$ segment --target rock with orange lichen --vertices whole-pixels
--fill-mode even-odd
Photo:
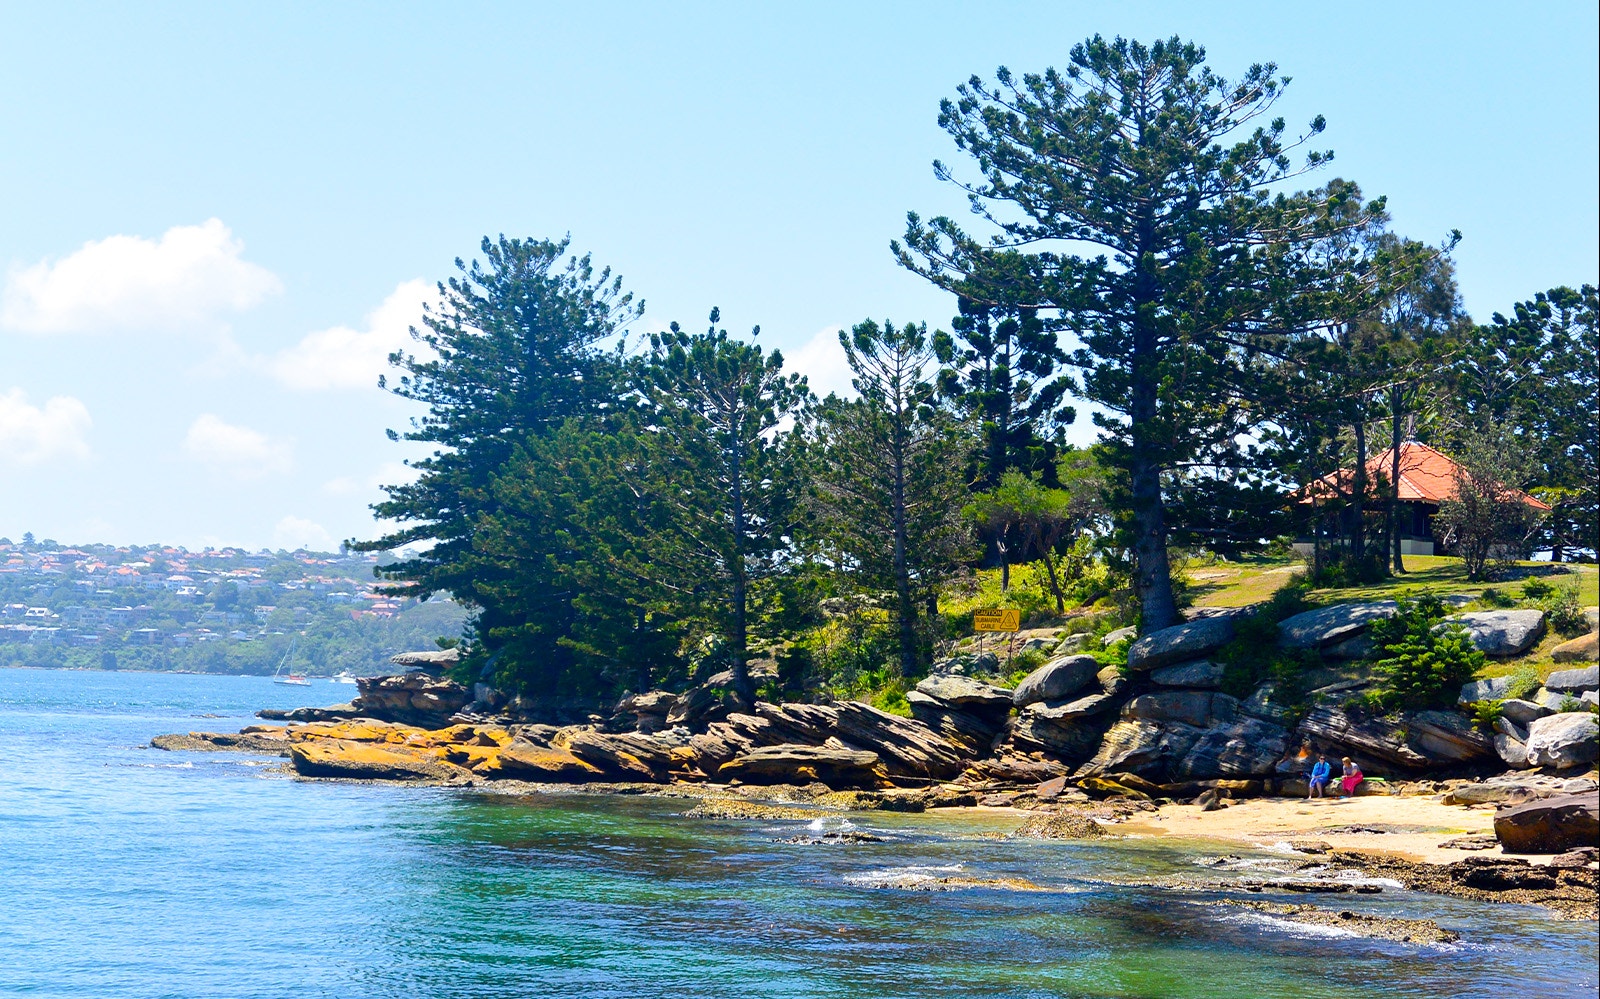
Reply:
[[[372,740],[366,741],[331,738],[292,741],[289,748],[290,761],[296,772],[304,776],[380,780],[419,781],[446,781],[471,777],[471,771],[448,761],[439,752],[425,748]]]

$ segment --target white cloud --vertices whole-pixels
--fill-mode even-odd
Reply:
[[[273,536],[273,548],[292,550],[301,549],[328,552],[338,550],[339,545],[325,528],[309,519],[288,515],[280,519],[274,527]]]
[[[173,332],[218,329],[222,314],[248,309],[283,287],[271,271],[242,259],[243,244],[219,219],[213,218],[199,225],[172,227],[157,240],[119,234],[85,244],[81,249],[56,261],[47,260],[9,272],[0,309],[0,324],[24,332],[46,334],[131,330]]]
[[[382,485],[407,484],[415,481],[419,474],[416,469],[407,466],[400,462],[385,462],[371,475],[364,477],[347,475],[335,477],[323,483],[322,488],[327,493],[337,496],[346,496],[365,493],[376,493]]]
[[[409,328],[421,325],[422,304],[435,293],[434,287],[422,279],[402,282],[366,319],[366,330],[338,326],[310,333],[293,346],[282,351],[265,362],[268,372],[288,387],[303,390],[374,387],[379,375],[386,370],[388,354],[402,347],[417,346],[409,335]]]
[[[831,392],[835,392],[848,399],[856,394],[851,382],[852,373],[843,350],[838,341],[839,326],[829,326],[819,331],[793,352],[784,351],[785,369],[806,376],[810,389],[821,399]]]
[[[247,427],[229,424],[212,414],[202,414],[191,425],[183,442],[183,451],[192,459],[243,478],[253,478],[289,471],[292,465],[292,443],[276,439]]]
[[[0,394],[0,460],[21,464],[34,464],[54,457],[85,458],[90,454],[85,437],[92,423],[87,407],[75,397],[53,396],[41,406],[31,405],[21,387]]]

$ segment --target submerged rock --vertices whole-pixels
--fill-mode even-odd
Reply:
[[[740,799],[706,799],[682,814],[687,818],[780,820],[813,819],[819,816],[818,811],[787,806],[753,802]]]
[[[1090,839],[1103,837],[1106,831],[1088,815],[1069,811],[1065,812],[1040,812],[1029,817],[1010,835],[1015,838],[1066,839]]]
[[[151,739],[150,745],[154,748],[171,751],[221,751],[254,752],[277,755],[287,755],[288,741],[283,727],[251,726],[238,733],[216,733],[198,732],[158,735]]]
[[[1434,920],[1410,919],[1340,910],[1331,910],[1308,904],[1289,904],[1244,900],[1221,900],[1220,904],[1258,911],[1296,923],[1337,928],[1360,937],[1423,944],[1453,943],[1460,939],[1459,933],[1441,928]]]

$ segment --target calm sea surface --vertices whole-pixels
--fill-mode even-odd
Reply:
[[[1596,926],[1548,921],[1530,907],[1480,904],[1401,891],[1319,900],[1322,905],[1434,919],[1463,933],[1463,943],[1439,948],[1366,941],[1210,904],[1217,897],[1132,884],[1172,873],[1198,873],[1191,849],[1131,840],[1092,845],[995,841],[980,835],[1009,828],[1008,820],[871,814],[832,819],[893,838],[881,844],[809,846],[777,842],[807,832],[807,824],[710,822],[680,818],[684,801],[566,795],[519,799],[472,791],[300,783],[268,769],[277,762],[232,754],[183,754],[140,748],[161,731],[236,730],[257,709],[346,699],[351,687],[280,688],[261,678],[0,669],[0,996],[145,997],[819,997],[1157,997],[1596,996]],[[921,873],[1026,878],[1059,891],[909,891],[870,887],[872,878]]]

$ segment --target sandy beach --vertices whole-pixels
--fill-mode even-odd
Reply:
[[[1212,839],[1266,848],[1289,840],[1315,840],[1337,849],[1389,856],[1414,862],[1444,864],[1472,856],[1500,856],[1500,848],[1471,852],[1440,847],[1443,843],[1460,836],[1493,834],[1494,805],[1465,806],[1443,804],[1438,797],[1373,795],[1344,799],[1317,800],[1262,798],[1237,801],[1220,810],[1204,813],[1199,806],[1184,804],[1163,805],[1155,812],[1140,812],[1114,827],[1119,834]],[[1549,859],[1528,857],[1534,863]]]

